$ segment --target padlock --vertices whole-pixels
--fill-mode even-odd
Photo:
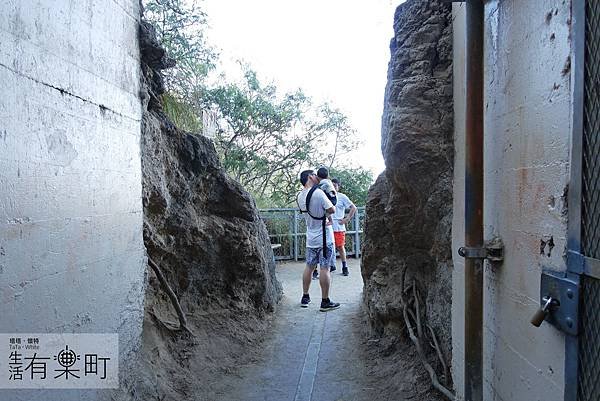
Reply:
[[[559,301],[551,297],[544,297],[542,300],[544,304],[541,308],[539,308],[533,316],[530,322],[536,327],[540,327],[540,326],[547,316],[551,309],[551,308],[559,306]]]

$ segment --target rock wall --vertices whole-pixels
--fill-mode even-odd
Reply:
[[[370,189],[366,209],[365,242],[363,246],[362,274],[364,281],[364,300],[372,327],[380,334],[398,335],[405,326],[399,299],[401,272],[407,266],[407,282],[415,280],[424,300],[426,319],[437,333],[448,362],[451,354],[451,234],[452,210],[453,134],[452,71],[452,33],[450,4],[434,1],[410,0],[397,8],[394,21],[395,35],[390,44],[391,53],[382,122],[382,147],[386,168]]]
[[[160,70],[173,65],[157,42],[150,24],[142,23],[140,38],[142,57],[142,70],[145,82],[144,111],[142,122],[142,144],[144,240],[149,255],[160,267],[179,300],[194,336],[172,329],[178,322],[173,307],[160,283],[151,275],[146,296],[146,311],[144,325],[144,377],[137,392],[141,399],[188,399],[210,399],[210,378],[222,374],[224,369],[231,369],[248,350],[250,343],[258,340],[267,312],[272,311],[281,294],[281,287],[275,276],[275,268],[267,230],[259,215],[253,199],[238,183],[228,177],[221,167],[213,143],[205,137],[184,132],[176,128],[162,112],[159,97],[163,90]]]

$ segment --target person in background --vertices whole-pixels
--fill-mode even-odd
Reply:
[[[337,202],[335,206],[335,212],[333,215],[333,226],[335,245],[336,248],[339,253],[342,263],[342,273],[345,277],[349,275],[349,271],[347,265],[345,246],[345,235],[346,229],[345,225],[352,219],[357,210],[356,206],[353,203],[347,196],[339,191],[341,183],[339,179],[335,178],[331,180],[337,193]],[[334,257],[333,262],[333,266],[329,267],[331,272],[336,270]],[[350,210],[346,216],[346,210]]]

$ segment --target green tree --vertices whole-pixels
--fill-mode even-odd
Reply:
[[[356,132],[351,126],[347,116],[342,113],[339,109],[333,108],[329,103],[325,103],[319,106],[316,121],[319,130],[324,134],[319,147],[321,151],[316,153],[313,159],[318,165],[327,166],[330,170],[338,163],[340,159],[358,148],[360,143],[357,139]]]
[[[260,204],[275,206],[291,205],[298,187],[297,176],[302,169],[310,165],[334,165],[336,158],[356,147],[355,134],[346,117],[338,110],[327,104],[314,107],[310,99],[300,90],[278,96],[277,89],[273,84],[262,85],[255,72],[247,66],[242,66],[244,78],[240,84],[226,83],[209,90],[205,94],[206,107],[216,108],[220,118],[220,127],[215,138],[215,144],[222,158],[225,168],[239,181],[258,198]]]
[[[177,65],[163,72],[168,93],[162,99],[167,106],[165,110],[169,116],[173,118],[176,123],[181,122],[180,128],[189,129],[200,126],[201,118],[201,100],[205,87],[205,82],[208,75],[215,68],[218,57],[216,50],[208,44],[206,39],[207,17],[200,7],[198,1],[174,0],[145,0],[144,5],[144,18],[155,27],[158,39],[167,52],[170,58],[174,60]]]
[[[174,94],[167,92],[162,95],[162,102],[163,110],[175,125],[181,129],[190,132],[196,133],[201,132],[202,128],[201,114],[200,116],[193,107],[183,101]]]
[[[340,188],[340,192],[345,193],[356,206],[365,206],[370,185],[373,183],[373,175],[371,171],[359,166],[357,167],[335,167],[330,170],[330,177],[339,179],[341,183]]]
[[[184,0],[145,0],[144,18],[155,26],[159,40],[169,55],[176,63],[175,67],[164,72],[167,91],[163,96],[163,107],[166,113],[179,128],[193,132],[201,132],[203,109],[217,114],[219,127],[214,140],[225,169],[252,193],[260,206],[291,206],[299,186],[297,176],[303,168],[322,166],[334,167],[339,160],[358,146],[355,133],[344,114],[329,104],[313,105],[311,99],[299,89],[279,96],[275,85],[260,82],[255,71],[246,65],[241,65],[243,76],[242,82],[229,82],[222,76],[220,83],[211,87],[207,86],[207,77],[215,68],[218,58],[217,52],[206,42],[207,17],[197,2]]]

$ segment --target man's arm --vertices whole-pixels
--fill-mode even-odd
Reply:
[[[343,224],[347,224],[351,219],[353,217],[357,210],[356,206],[353,204],[351,204],[350,209],[348,213],[344,219],[342,219]]]
[[[356,206],[353,203],[345,194],[340,193],[339,195],[338,193],[338,204],[341,199],[344,210],[347,206],[350,209],[349,212],[344,218],[340,219],[340,224],[347,224],[351,219],[353,217],[357,210]]]

